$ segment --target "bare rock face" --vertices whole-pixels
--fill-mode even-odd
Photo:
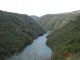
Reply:
[[[22,33],[22,30],[18,28],[16,28],[16,32],[18,33]]]

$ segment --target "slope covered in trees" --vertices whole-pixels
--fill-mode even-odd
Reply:
[[[52,49],[53,51],[52,60],[79,60],[80,58],[80,16],[76,17],[74,21],[70,21],[68,24],[61,28],[55,31],[46,38],[48,38],[47,42],[47,46],[48,44]]]
[[[32,18],[27,15],[23,14],[12,13],[8,12],[0,11],[0,60],[4,60],[6,56],[9,56],[19,52],[28,44],[32,43],[33,42],[33,38],[34,39],[40,35],[41,35],[45,32],[44,31]]]
[[[74,18],[80,14],[80,11],[76,11],[67,13],[55,14],[48,14],[38,18],[38,19],[35,20],[46,30],[52,30],[57,29],[62,27],[66,24],[72,20],[76,20]]]

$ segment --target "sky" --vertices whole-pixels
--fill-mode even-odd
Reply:
[[[34,15],[41,16],[47,14],[54,14],[58,13],[69,12],[73,11],[80,10],[80,0],[0,0],[0,10],[11,12],[25,14],[30,15]]]

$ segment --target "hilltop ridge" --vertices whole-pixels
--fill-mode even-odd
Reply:
[[[76,18],[79,14],[80,16],[80,10],[76,11],[70,12],[68,12],[57,14],[47,14],[43,16],[42,16],[37,19],[36,20],[37,23],[41,25],[39,26],[42,26],[46,31],[51,30],[55,30],[62,27],[68,23],[72,20],[75,20],[75,16]]]

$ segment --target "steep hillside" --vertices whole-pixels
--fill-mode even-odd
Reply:
[[[32,18],[27,15],[22,14],[12,13],[1,11],[0,12],[0,60],[4,60],[5,58],[3,57],[8,56],[9,56],[19,52],[28,44],[32,43],[33,42],[33,38],[34,39],[40,35],[41,35],[45,32],[44,31]]]
[[[66,24],[71,20],[76,20],[74,18],[80,14],[80,11],[75,11],[73,12],[66,13],[56,14],[48,14],[38,18],[36,21],[46,30],[54,30],[62,27]]]
[[[46,38],[48,38],[47,42],[47,46],[48,45],[52,48],[53,52],[52,60],[79,60],[80,58],[80,17],[79,15],[76,19],[75,17],[75,21],[72,21],[63,27],[55,31]]]
[[[32,18],[35,20],[39,17],[35,15],[31,15],[31,19]]]

